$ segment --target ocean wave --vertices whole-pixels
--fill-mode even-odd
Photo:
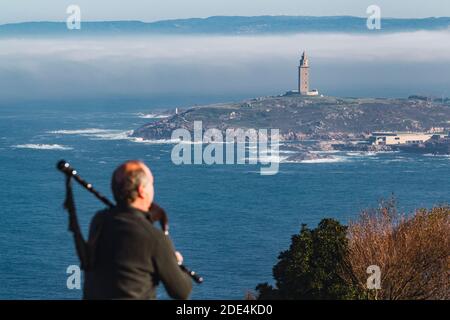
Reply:
[[[111,130],[108,132],[100,133],[92,135],[92,137],[96,140],[127,140],[134,141],[135,137],[130,137],[133,132],[133,130],[125,131],[116,130]]]
[[[137,143],[148,144],[176,144],[180,143],[185,144],[202,144],[207,145],[212,143],[219,144],[232,144],[235,142],[222,141],[218,141],[207,143],[203,141],[184,141],[180,139],[145,139],[141,137],[133,137],[133,130],[102,129],[99,128],[84,128],[86,129],[62,130],[46,131],[50,134],[63,135],[77,135],[91,138],[91,140],[126,140]],[[271,144],[268,146],[273,148],[277,146],[276,144]],[[246,143],[246,149],[251,148]]]
[[[333,163],[346,162],[351,161],[346,157],[336,157],[338,156],[329,158],[315,159],[304,160],[294,161],[291,160],[289,161],[283,161],[286,163],[291,163],[310,164],[329,163]]]
[[[27,149],[46,150],[72,150],[73,148],[57,144],[23,144],[19,145],[17,145],[11,146],[14,148],[23,149]]]
[[[346,155],[350,156],[363,157],[371,156],[375,156],[379,153],[371,151],[370,151],[355,151],[351,152],[346,152]]]
[[[113,129],[85,128],[87,129],[64,130],[60,130],[50,131],[46,132],[51,134],[68,135],[78,135],[87,137],[92,138],[95,140],[132,140],[136,138],[130,136],[134,130],[126,130],[128,131]]]
[[[161,119],[170,117],[172,115],[160,114],[150,114],[139,113],[135,114],[140,118],[147,119]]]
[[[181,142],[181,140],[179,139],[160,139],[150,140],[139,137],[130,137],[129,140],[136,143],[149,144],[176,144]],[[182,143],[190,144],[192,143],[188,141]]]
[[[450,158],[450,155],[444,154],[433,154],[429,153],[427,154],[423,154],[423,156],[430,157],[446,158]]]
[[[377,153],[382,153],[382,154],[386,153],[387,154],[395,153],[399,153],[402,151],[396,150],[389,150],[391,151],[383,150],[379,150],[381,151],[377,151]]]
[[[133,137],[132,135],[134,131],[132,130],[103,129],[95,128],[85,128],[87,129],[65,130],[59,130],[46,132],[51,134],[68,135],[77,135],[87,137],[93,140],[126,140],[137,143],[148,144],[167,144],[180,143],[180,139],[174,140],[169,139],[149,140],[139,137]],[[192,143],[188,141],[187,143]]]
[[[346,162],[349,160],[343,157],[336,157],[334,158],[330,158],[316,159],[306,160],[302,160],[301,163],[313,164],[320,163],[331,163]]]
[[[103,133],[112,131],[112,130],[93,128],[88,128],[86,129],[64,130],[61,130],[49,131],[46,133],[55,134],[74,135],[82,135],[86,134],[86,135]]]
[[[342,151],[336,150],[312,150],[314,151],[309,151],[310,153],[317,154],[332,154],[339,153]]]
[[[388,160],[383,160],[382,163],[390,163],[405,162],[409,162],[409,160],[405,158],[401,157],[402,158],[396,158]]]
[[[283,163],[289,157],[278,156],[274,155],[270,155],[268,156],[250,157],[247,158],[248,161],[254,161],[256,162],[265,164],[266,163]]]

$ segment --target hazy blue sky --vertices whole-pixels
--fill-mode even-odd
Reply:
[[[383,16],[396,17],[413,17],[450,16],[450,1],[446,0],[309,0],[125,0],[6,0],[0,0],[0,24],[14,22],[52,20],[65,20],[67,6],[71,4],[78,4],[82,10],[82,19],[87,20],[134,20],[151,21],[163,19],[194,17],[205,17],[215,15],[343,15],[365,16],[366,8],[373,3],[381,6]]]

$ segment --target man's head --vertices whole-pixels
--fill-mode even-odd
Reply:
[[[154,197],[153,178],[151,171],[143,162],[135,160],[125,162],[114,171],[111,184],[114,197],[118,205],[129,205],[134,207],[143,211],[148,211],[152,202]]]

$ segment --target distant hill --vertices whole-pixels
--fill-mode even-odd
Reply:
[[[215,16],[207,18],[198,18],[167,20],[146,23],[139,21],[115,21],[93,22],[82,22],[82,29],[68,32],[65,22],[29,22],[0,25],[0,37],[29,36],[56,36],[67,35],[71,36],[108,35],[123,35],[132,34],[136,35],[147,34],[218,34],[241,35],[264,34],[282,34],[312,32],[364,33],[371,32],[366,26],[366,18],[346,16],[313,17],[309,16],[256,16],[252,17],[236,16]],[[384,18],[382,22],[382,29],[375,32],[402,32],[424,30],[448,30],[450,26],[450,17],[442,17],[440,18],[408,19]]]

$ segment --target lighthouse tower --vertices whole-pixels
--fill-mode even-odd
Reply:
[[[303,52],[300,62],[299,68],[298,89],[299,93],[302,95],[308,95],[309,91],[309,62],[305,52]]]

